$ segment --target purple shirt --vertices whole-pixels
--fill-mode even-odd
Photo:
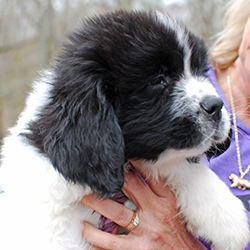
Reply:
[[[207,164],[230,189],[232,193],[240,198],[243,202],[247,210],[247,214],[250,225],[250,189],[242,190],[236,188],[232,188],[229,186],[233,183],[229,180],[229,176],[233,173],[240,176],[238,165],[236,150],[235,136],[233,124],[232,125],[232,140],[230,146],[226,152],[219,156],[211,159]],[[250,130],[244,122],[236,115],[238,132],[240,150],[242,167],[243,171],[244,172],[250,163]],[[216,76],[215,70],[211,69],[206,73],[206,75],[214,86],[219,96],[222,100],[228,112],[230,112],[232,118],[232,111],[218,83]],[[250,181],[250,170],[244,178]],[[246,249],[250,250],[250,243]]]

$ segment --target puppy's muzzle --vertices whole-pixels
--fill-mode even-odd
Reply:
[[[208,160],[211,159],[212,156],[218,156],[226,151],[229,147],[231,142],[232,134],[232,129],[230,129],[227,139],[223,143],[217,144],[215,145],[206,152],[205,153],[207,157]]]
[[[221,111],[223,106],[223,103],[221,99],[215,96],[206,96],[200,103],[200,105],[205,112],[212,120],[217,121],[221,119],[222,113]]]
[[[206,115],[211,120],[215,122],[219,122],[221,120],[222,116],[223,101],[218,97],[214,96],[210,95],[212,96],[206,96],[200,103],[200,105],[202,109]],[[213,145],[205,154],[209,160],[212,156],[218,156],[227,150],[231,142],[232,132],[231,129],[226,140],[222,143],[217,144]]]

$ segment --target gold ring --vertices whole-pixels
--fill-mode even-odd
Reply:
[[[134,211],[134,214],[132,219],[128,226],[126,228],[129,230],[131,230],[137,226],[138,226],[139,222],[139,213],[136,211]]]

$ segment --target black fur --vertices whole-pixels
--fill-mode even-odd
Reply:
[[[199,144],[202,136],[197,133],[199,126],[191,110],[187,110],[186,114],[182,116],[173,116],[171,108],[174,101],[173,90],[177,82],[185,78],[184,63],[185,50],[183,45],[183,41],[179,41],[175,30],[161,22],[154,13],[118,11],[87,20],[78,31],[74,32],[69,36],[70,42],[64,46],[64,50],[57,60],[53,68],[54,81],[50,83],[52,86],[49,103],[41,112],[38,118],[29,124],[30,133],[26,134],[31,143],[37,147],[43,153],[49,157],[54,167],[67,179],[74,182],[89,186],[103,196],[109,196],[119,191],[123,184],[123,165],[126,159],[134,158],[155,161],[162,152],[169,148],[179,149],[186,148],[191,148]],[[190,33],[180,25],[187,37],[187,41],[192,49],[191,70],[194,75],[202,77],[207,68],[207,55],[204,43],[201,39]]]
[[[226,151],[229,147],[231,142],[232,136],[232,130],[231,128],[228,136],[226,140],[222,143],[221,143],[214,145],[205,153],[208,160],[209,160],[213,157],[219,156],[220,155]]]

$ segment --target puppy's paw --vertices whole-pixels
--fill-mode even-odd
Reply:
[[[221,185],[217,192],[213,192],[213,195],[205,200],[209,202],[204,203],[196,201],[197,206],[193,208],[192,217],[189,217],[187,224],[187,229],[197,236],[197,237],[201,237],[207,240],[207,242],[211,242],[214,250],[240,250],[245,249],[248,244],[250,240],[250,236],[249,229],[248,220],[245,209],[241,201],[231,193],[225,185]],[[189,212],[189,216],[191,215]]]
[[[246,215],[245,209],[242,203],[238,198],[233,196],[229,201],[224,200],[224,204],[227,207],[223,209],[218,209],[218,214],[215,215],[215,225],[211,234],[211,239],[212,245],[214,250],[241,250],[245,249],[248,244],[250,240],[250,236],[247,216]]]

